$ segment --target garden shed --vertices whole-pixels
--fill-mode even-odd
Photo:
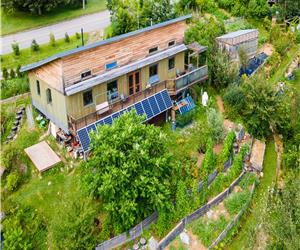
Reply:
[[[259,34],[257,29],[248,29],[246,30],[241,30],[229,33],[226,34],[216,38],[217,44],[218,44],[220,48],[224,49],[229,52],[229,54],[232,60],[239,60],[239,48],[243,48],[247,54],[250,59],[252,57],[256,55],[258,44],[258,34]]]

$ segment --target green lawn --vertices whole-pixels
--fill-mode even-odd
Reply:
[[[62,39],[57,40],[56,43],[55,47],[51,46],[52,45],[46,44],[40,45],[40,50],[36,52],[32,51],[31,48],[24,49],[20,50],[20,56],[16,56],[12,53],[4,55],[1,57],[2,61],[2,67],[6,67],[8,69],[12,68],[16,68],[19,65],[23,66],[43,59],[58,53],[61,52],[72,49],[76,48],[77,46],[81,46],[81,39],[78,39],[74,36],[72,36],[69,43],[67,43]],[[87,41],[88,36],[86,33],[84,36],[84,40]]]
[[[263,167],[263,171],[264,175],[255,191],[250,209],[250,213],[246,216],[242,217],[239,230],[237,236],[233,239],[231,244],[228,245],[226,249],[234,250],[253,249],[253,244],[255,243],[257,230],[260,223],[263,218],[262,213],[266,207],[266,200],[268,192],[268,188],[271,187],[273,181],[275,181],[276,175],[276,159],[277,157],[275,149],[274,141],[268,141],[266,147],[265,157]]]
[[[88,14],[94,13],[106,9],[106,0],[88,0],[85,11],[81,8],[77,9],[67,8],[59,8],[53,11],[40,16],[22,12],[18,12],[8,15],[1,8],[1,21],[2,25],[1,31],[1,35],[5,35],[28,29],[36,28],[38,27],[47,25],[73,18]]]

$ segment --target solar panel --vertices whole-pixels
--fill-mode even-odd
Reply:
[[[188,103],[185,105],[180,107],[179,110],[180,114],[184,114],[195,108],[196,105],[195,104],[192,98],[190,97],[192,96],[189,96],[185,98],[178,102],[177,101],[177,105],[179,105],[183,103]]]
[[[96,131],[96,126],[93,124],[89,125],[86,127],[88,133],[90,133],[91,130]]]
[[[77,132],[79,139],[84,151],[88,151],[90,142],[89,134],[88,134],[91,130],[96,131],[98,126],[106,124],[111,125],[114,119],[116,119],[125,113],[130,111],[131,109],[135,109],[138,115],[142,115],[146,114],[147,116],[146,121],[158,115],[168,109],[172,107],[172,101],[166,89],[160,92],[132,105],[121,110],[100,120],[96,121],[95,123],[91,124],[86,127],[79,130]],[[189,105],[192,106],[193,100],[191,104],[189,101]]]
[[[106,124],[111,125],[112,123],[112,118],[113,117],[109,116],[103,119],[105,125]]]
[[[117,119],[120,115],[120,112],[115,112],[117,113],[112,114],[112,118],[113,120]]]
[[[160,111],[160,112],[164,112],[162,111],[166,110],[166,106],[164,101],[163,100],[163,96],[162,98],[161,93],[159,93],[155,95],[156,100],[158,104]]]
[[[147,116],[147,119],[149,119],[153,117],[154,115],[150,105],[148,99],[146,99],[141,102],[143,106],[145,112]]]
[[[134,106],[138,115],[143,115],[145,113],[143,108],[141,102],[137,102],[139,103],[134,104]]]
[[[167,91],[168,90],[165,90],[161,92],[162,95],[164,100],[167,107],[167,108],[172,106],[172,101]]]
[[[84,128],[79,130],[78,129],[77,134],[80,140],[81,145],[84,151],[88,151],[90,142],[89,136],[87,132],[86,128]]]
[[[160,111],[155,98],[156,97],[152,96],[148,98],[150,104],[153,112],[154,113],[154,117],[155,115],[160,113]]]

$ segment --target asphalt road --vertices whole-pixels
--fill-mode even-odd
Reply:
[[[19,43],[19,48],[25,48],[30,47],[32,40],[35,38],[38,44],[49,43],[49,35],[51,31],[54,34],[56,39],[63,38],[66,32],[71,36],[75,34],[76,32],[80,33],[81,28],[83,28],[84,32],[99,31],[103,31],[105,27],[110,24],[110,18],[109,11],[103,11],[98,13],[86,15],[81,17],[61,22],[51,25],[35,29],[33,29],[4,36],[0,38],[1,44],[1,54],[6,54],[12,52],[11,44],[15,41]]]

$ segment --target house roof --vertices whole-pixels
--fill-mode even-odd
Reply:
[[[177,54],[188,49],[184,44],[180,44],[175,46],[159,52],[147,57],[129,64],[116,68],[94,77],[81,82],[77,83],[65,88],[65,92],[67,96],[69,96],[85,90],[95,86],[104,82],[106,82],[128,73],[136,70],[151,64],[169,57]]]
[[[247,29],[245,30],[240,30],[233,32],[225,34],[221,36],[217,37],[217,39],[230,39],[238,37],[249,33],[256,32],[257,32],[257,29]]]
[[[177,22],[183,21],[192,17],[191,13],[188,15],[182,16],[174,19],[150,26],[134,31],[124,34],[117,36],[104,40],[103,40],[90,44],[63,52],[57,54],[34,63],[21,67],[20,71],[23,72],[34,69],[46,64],[55,60],[81,52],[95,48],[100,46],[105,45],[122,40],[123,39],[133,36],[146,32],[166,26]]]

